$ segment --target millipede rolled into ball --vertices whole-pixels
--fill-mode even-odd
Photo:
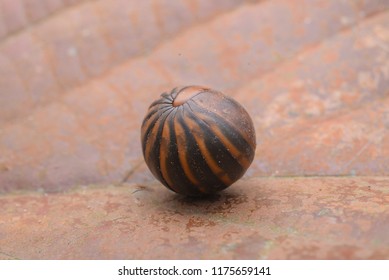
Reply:
[[[170,93],[163,93],[160,98],[151,104],[142,124],[141,133],[141,139],[144,158],[147,165],[154,176],[164,185],[173,191],[184,195],[195,196],[214,193],[223,190],[242,177],[253,160],[256,146],[255,133],[252,121],[249,115],[241,105],[231,98],[226,96],[220,92],[207,88],[196,86],[174,88]]]

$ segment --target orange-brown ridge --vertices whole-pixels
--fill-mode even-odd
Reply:
[[[206,90],[207,90],[207,88],[199,86],[190,86],[182,89],[177,95],[173,102],[173,106],[176,107],[182,105],[187,101],[196,95]]]

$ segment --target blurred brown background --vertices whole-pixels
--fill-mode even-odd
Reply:
[[[0,258],[246,258],[389,258],[389,178],[383,177],[389,174],[389,0],[271,0],[255,1],[227,0],[214,1],[202,0],[169,1],[165,0],[126,1],[121,0],[0,0],[0,194]],[[140,124],[150,103],[162,93],[176,86],[190,84],[205,85],[219,90],[239,101],[252,116],[256,129],[258,146],[255,160],[243,179],[231,190],[210,201],[194,202],[173,195],[156,183],[143,161],[140,146]],[[123,250],[116,246],[113,238],[134,236]],[[190,228],[175,236],[169,234],[184,224]],[[201,232],[218,236],[215,245]],[[242,220],[248,222],[242,227],[235,224]],[[276,202],[283,195],[290,197]],[[145,228],[151,236],[144,237]],[[271,230],[276,219],[279,223]]]

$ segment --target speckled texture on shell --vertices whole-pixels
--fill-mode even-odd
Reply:
[[[149,168],[155,177],[168,188],[178,193],[186,195],[198,195],[215,193],[226,188],[243,176],[253,160],[256,146],[254,128],[250,117],[243,107],[232,99],[217,91],[200,87],[193,86],[173,89],[169,94],[163,93],[159,99],[152,103],[143,122],[141,132],[141,138],[144,158]],[[174,101],[182,95],[190,95],[182,101],[176,102]]]

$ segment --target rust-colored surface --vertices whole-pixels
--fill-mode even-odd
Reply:
[[[146,183],[153,178],[143,162],[140,144],[140,125],[149,104],[163,92],[180,85],[198,84],[214,88],[236,98],[251,113],[257,129],[257,156],[247,176],[302,175],[389,175],[388,53],[389,1],[375,0],[324,1],[320,0],[223,1],[217,2],[200,0],[176,1],[149,0],[145,1],[61,1],[48,0],[46,5],[38,4],[1,0],[0,41],[0,192],[21,189],[59,191],[80,184],[121,182]]]
[[[174,194],[159,184],[140,186],[128,184],[98,188],[86,187],[64,193],[52,194],[19,194],[0,197],[0,258],[47,259],[242,259],[389,259],[389,178],[377,177],[360,178],[275,178],[242,180],[217,196],[203,200],[185,198]]]
[[[228,0],[224,1],[192,0],[177,1],[163,0],[128,1],[124,0],[0,0],[0,258],[340,258],[389,258],[388,224],[389,158],[389,0]],[[194,84],[214,88],[234,98],[248,110],[256,129],[257,148],[254,160],[243,180],[238,181],[232,188],[209,200],[189,200],[172,194],[157,183],[143,161],[140,139],[140,126],[148,107],[162,93],[175,87]]]

